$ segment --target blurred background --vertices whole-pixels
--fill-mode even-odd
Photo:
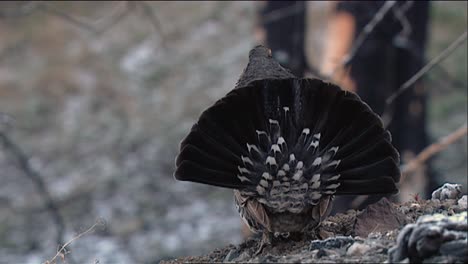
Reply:
[[[40,263],[52,259],[57,251],[57,242],[66,242],[98,222],[94,229],[73,242],[65,259],[77,263],[155,263],[162,259],[186,255],[200,255],[221,246],[242,241],[240,220],[234,207],[231,191],[192,183],[176,182],[172,175],[179,142],[187,133],[201,112],[232,89],[248,60],[248,52],[262,37],[258,27],[258,11],[262,4],[251,2],[35,2],[0,2],[0,263]],[[427,125],[430,143],[452,132],[467,121],[467,50],[466,42],[424,76],[428,96]],[[428,59],[435,57],[467,29],[467,2],[431,2],[426,55]],[[465,192],[467,184],[467,141],[465,137],[436,155],[432,163],[439,181],[463,184]],[[320,60],[313,55],[323,53],[330,2],[311,2],[306,5],[308,18],[305,44],[310,64],[320,68]]]

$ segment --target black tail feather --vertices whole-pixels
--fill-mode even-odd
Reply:
[[[214,105],[203,112],[198,122],[181,144],[181,152],[177,159],[175,177],[180,180],[192,181],[230,188],[255,190],[262,179],[300,178],[304,172],[304,179],[314,179],[313,175],[322,173],[325,181],[327,177],[332,177],[331,186],[336,186],[336,194],[383,194],[394,193],[400,176],[398,153],[391,144],[391,136],[383,127],[381,119],[355,94],[343,91],[339,87],[314,79],[270,79],[254,81],[243,87],[238,87]],[[297,169],[304,171],[298,176]]]

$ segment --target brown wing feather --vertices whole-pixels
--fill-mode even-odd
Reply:
[[[238,207],[239,212],[242,218],[249,227],[253,232],[257,232],[266,230],[271,232],[271,228],[270,219],[263,205],[251,197],[247,197],[243,196],[238,190],[234,190],[234,195],[235,201]]]

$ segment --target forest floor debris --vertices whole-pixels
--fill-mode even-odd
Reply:
[[[276,241],[271,245],[267,246],[259,255],[255,256],[254,252],[260,242],[259,238],[251,238],[237,246],[232,244],[215,250],[207,255],[185,257],[160,262],[165,264],[195,262],[204,262],[281,263],[313,262],[328,263],[382,263],[389,260],[389,251],[396,251],[398,246],[405,249],[406,245],[395,245],[400,231],[415,223],[419,219],[427,219],[428,215],[440,216],[432,219],[434,226],[437,221],[441,220],[441,226],[449,226],[447,219],[462,219],[464,214],[465,221],[459,222],[458,229],[465,233],[465,237],[457,242],[461,245],[466,245],[466,205],[462,203],[464,198],[457,197],[456,199],[445,199],[417,200],[400,204],[392,203],[385,198],[361,211],[350,210],[343,214],[337,214],[326,219],[319,228],[311,234],[305,234],[303,238]],[[419,262],[428,263],[436,261],[440,263],[463,263],[463,259],[454,255],[444,255],[441,249],[435,249],[423,257]],[[399,254],[404,257],[395,261],[410,262],[405,254]],[[418,223],[427,222],[426,220],[419,220]]]

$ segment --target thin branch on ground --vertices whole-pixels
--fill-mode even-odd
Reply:
[[[76,240],[87,234],[91,233],[91,232],[95,231],[96,227],[99,226],[105,226],[105,222],[100,219],[98,219],[92,226],[83,232],[80,233],[67,242],[62,246],[60,248],[57,252],[55,256],[50,260],[45,261],[43,264],[51,264],[56,263],[56,258],[60,257],[65,260],[65,255],[68,254],[66,247],[68,246]]]
[[[436,142],[428,146],[424,149],[414,158],[402,167],[402,178],[400,182],[403,182],[406,176],[417,169],[423,164],[430,158],[434,155],[440,152],[458,140],[462,139],[466,135],[468,131],[467,125],[466,123],[453,132],[446,136],[441,138]]]

